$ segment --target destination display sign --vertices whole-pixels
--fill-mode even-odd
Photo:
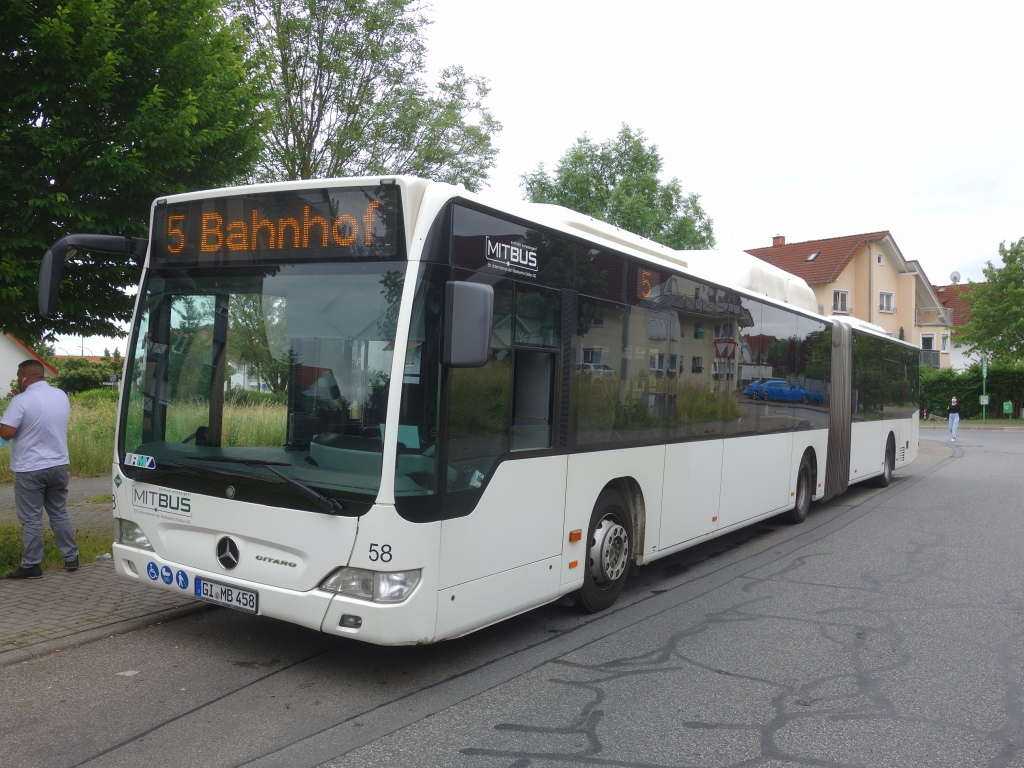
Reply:
[[[154,218],[151,263],[155,266],[221,265],[278,262],[353,260],[399,260],[405,258],[400,192],[397,186],[378,186],[296,190],[195,200],[157,206]]]

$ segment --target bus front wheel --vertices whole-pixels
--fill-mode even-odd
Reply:
[[[576,606],[585,612],[594,613],[610,607],[622,591],[628,574],[633,542],[632,522],[628,507],[622,495],[615,491],[606,490],[598,497],[588,528],[588,550],[583,584],[576,596]]]

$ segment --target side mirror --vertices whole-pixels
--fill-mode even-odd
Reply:
[[[483,284],[448,280],[446,284],[446,299],[445,322],[442,352],[442,362],[450,367],[463,368],[483,367],[489,358],[493,310],[494,287]]]
[[[77,251],[91,251],[115,254],[125,254],[134,256],[140,267],[143,265],[148,247],[148,241],[143,238],[107,235],[72,234],[60,239],[45,252],[41,261],[38,286],[39,314],[46,318],[52,317],[56,310],[56,305],[65,259]]]
[[[40,267],[38,286],[38,295],[39,315],[50,319],[54,314],[66,253],[60,257],[55,258],[52,247],[44,253]]]

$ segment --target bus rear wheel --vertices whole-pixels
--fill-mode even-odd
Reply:
[[[810,458],[805,454],[802,459],[798,470],[797,483],[795,495],[795,506],[787,515],[788,522],[795,524],[800,524],[807,518],[811,503],[813,476]]]
[[[628,575],[633,543],[632,522],[628,507],[622,495],[615,491],[606,490],[598,497],[588,528],[588,550],[583,585],[577,593],[575,603],[578,608],[589,613],[595,613],[610,607],[621,593]]]
[[[884,488],[890,486],[894,468],[895,452],[894,441],[891,435],[887,442],[883,463],[883,469],[882,474],[873,478],[870,482],[873,486]]]

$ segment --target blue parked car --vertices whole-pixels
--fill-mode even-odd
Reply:
[[[783,402],[799,402],[805,404],[823,404],[823,396],[819,393],[810,392],[786,380],[778,380],[772,379],[758,385],[760,392],[760,399]]]
[[[760,399],[763,391],[763,382],[759,379],[755,379],[747,386],[743,393],[745,395],[754,399]]]

